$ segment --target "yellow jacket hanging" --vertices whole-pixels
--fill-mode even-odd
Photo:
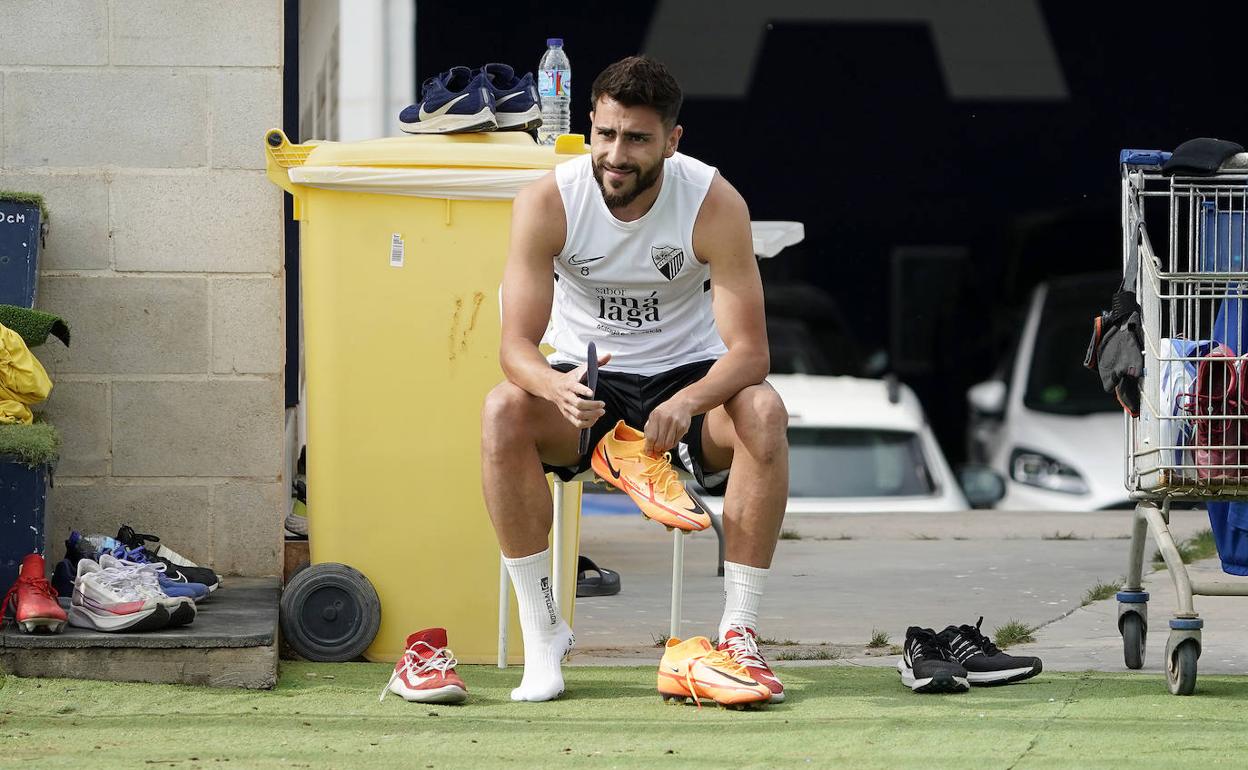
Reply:
[[[29,406],[46,400],[52,388],[52,383],[45,370],[18,334],[7,327],[0,325],[0,423],[31,423],[33,419]]]

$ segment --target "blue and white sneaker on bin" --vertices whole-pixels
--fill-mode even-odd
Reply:
[[[467,67],[458,66],[425,81],[422,87],[421,101],[404,109],[400,115],[401,130],[415,134],[436,134],[490,131],[497,128],[493,96],[487,75],[483,72],[475,73]]]
[[[498,131],[519,131],[535,129],[542,124],[540,100],[532,73],[526,73],[521,77],[517,77],[513,68],[507,64],[497,63],[490,63],[481,68],[480,72],[485,74],[494,99],[494,109]]]

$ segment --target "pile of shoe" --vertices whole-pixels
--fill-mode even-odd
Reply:
[[[116,538],[72,532],[66,542],[66,557],[57,564],[47,593],[55,600],[56,595],[70,597],[68,619],[70,625],[105,632],[140,632],[187,625],[195,619],[200,603],[221,585],[219,578],[211,569],[199,566],[164,545],[151,549],[146,543],[158,543],[159,537],[137,533],[128,526],[122,526]],[[37,570],[42,575],[43,565],[40,557]]]
[[[971,685],[986,686],[1009,684],[1034,677],[1042,671],[1042,661],[1036,657],[1007,655],[979,630],[983,620],[981,616],[975,625],[949,626],[939,633],[931,629],[912,626],[907,631],[902,657],[897,664],[902,683],[919,693],[965,693]]]
[[[499,63],[490,63],[478,69],[458,66],[429,79],[422,86],[421,101],[404,109],[400,115],[400,127],[405,132],[415,134],[437,134],[494,131],[523,131],[537,128],[542,124],[540,99],[531,72],[518,77],[511,66]]]

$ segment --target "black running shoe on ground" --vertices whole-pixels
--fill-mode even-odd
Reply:
[[[1042,662],[1038,657],[1009,655],[1003,652],[981,632],[982,615],[975,625],[949,626],[939,634],[940,641],[947,646],[953,658],[966,668],[970,685],[985,686],[1007,684],[1031,678],[1042,671]]]
[[[968,673],[963,666],[950,658],[948,649],[933,630],[910,626],[907,630],[902,657],[897,666],[903,683],[917,693],[960,693],[969,690]]]

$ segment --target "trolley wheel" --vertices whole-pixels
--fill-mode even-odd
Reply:
[[[1145,659],[1146,639],[1146,631],[1143,619],[1140,615],[1134,612],[1130,612],[1123,615],[1121,622],[1121,630],[1123,641],[1124,662],[1128,669],[1137,670],[1142,668]]]
[[[1194,691],[1197,675],[1197,662],[1199,655],[1199,649],[1196,642],[1189,640],[1181,643],[1176,647],[1167,663],[1167,676],[1170,693],[1176,695],[1191,695]]]
[[[356,569],[340,563],[321,563],[304,568],[290,580],[282,594],[279,612],[281,631],[285,640],[295,652],[308,660],[316,662],[344,662],[356,659],[372,642],[380,626],[381,610],[378,594],[365,576]]]

